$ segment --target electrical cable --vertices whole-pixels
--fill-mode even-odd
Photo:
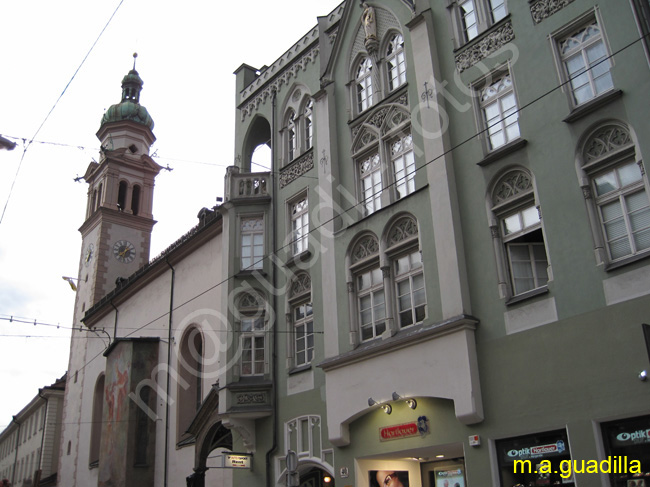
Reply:
[[[0,216],[0,223],[1,225],[6,211],[19,173],[27,151],[36,137],[51,115],[72,82],[73,81],[88,57],[114,17],[122,4],[124,0],[120,0],[118,5],[83,59],[46,116],[30,140],[24,145],[23,152],[20,159],[2,212]]]

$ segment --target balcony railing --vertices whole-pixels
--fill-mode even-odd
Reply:
[[[239,167],[233,166],[227,168],[225,187],[225,200],[248,198],[257,198],[270,196],[270,172],[256,173],[240,173]]]

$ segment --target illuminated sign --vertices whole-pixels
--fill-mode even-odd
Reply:
[[[224,453],[224,468],[249,469],[251,468],[251,455],[241,454],[232,454]]]
[[[406,438],[421,435],[419,436],[424,436],[429,432],[428,419],[424,416],[419,416],[418,421],[383,427],[379,428],[380,441],[385,441]]]

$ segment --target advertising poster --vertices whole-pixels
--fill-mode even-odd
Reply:
[[[369,487],[409,487],[409,480],[408,471],[382,470],[371,470],[369,473]]]
[[[434,476],[434,481],[430,484],[436,487],[465,487],[465,481],[463,467],[462,465],[452,466],[448,466],[434,469],[432,473]]]

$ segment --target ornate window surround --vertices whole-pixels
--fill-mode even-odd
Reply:
[[[634,162],[638,165],[641,175],[640,179],[632,182],[621,188],[608,194],[621,198],[644,191],[648,198],[650,194],[650,185],[641,156],[635,134],[627,124],[616,120],[607,120],[599,123],[586,132],[579,143],[576,159],[576,167],[580,185],[584,196],[593,239],[595,256],[597,265],[604,265],[606,270],[614,269],[646,257],[650,256],[650,249],[642,249],[617,259],[612,259],[606,241],[605,232],[602,221],[599,200],[595,186],[595,178],[616,169]],[[629,218],[626,213],[625,220]]]
[[[398,282],[420,274],[424,275],[424,269],[411,269],[408,274],[395,275],[396,264],[399,259],[417,252],[421,253],[421,246],[417,221],[410,213],[399,213],[386,224],[384,232],[379,240],[373,232],[363,232],[352,240],[346,258],[350,330],[350,344],[356,348],[359,344],[369,342],[378,338],[387,339],[399,332],[398,319],[398,305],[397,301],[398,291]],[[383,291],[384,301],[385,327],[383,333],[363,341],[360,326],[358,277],[370,271],[381,272],[381,283],[372,288],[372,292]],[[428,315],[425,294],[424,302],[419,305],[425,307],[425,317],[415,324],[421,324]]]
[[[297,84],[290,92],[291,93],[286,100],[282,110],[283,116],[282,128],[280,130],[280,134],[282,141],[281,165],[283,168],[299,158],[313,147],[315,135],[313,109],[311,110],[311,118],[309,124],[307,118],[308,112],[307,108],[311,101],[313,107],[313,100],[307,88],[301,84]],[[311,139],[307,138],[307,130],[308,124],[311,128]],[[293,115],[293,124],[290,123],[292,113]],[[291,149],[292,140],[294,144],[293,151]]]
[[[545,239],[540,207],[536,195],[533,176],[526,168],[515,166],[506,169],[498,174],[490,185],[486,197],[486,202],[496,261],[499,294],[502,299],[506,299],[506,304],[511,304],[548,291],[547,282],[552,280],[551,262],[546,249]],[[541,241],[530,241],[530,245],[543,243],[546,255],[546,281],[541,285],[537,285],[538,278],[535,274],[535,287],[525,292],[516,292],[513,280],[512,265],[508,250],[509,244],[518,244],[518,240],[535,232],[540,232]],[[523,227],[511,237],[504,233],[504,220],[528,209],[532,206],[536,208],[539,219],[538,223]],[[537,261],[530,261],[531,265]]]
[[[615,90],[614,86],[598,94],[594,94],[590,99],[578,104],[574,98],[572,85],[569,80],[565,64],[564,58],[560,51],[560,43],[584,27],[595,22],[600,30],[600,42],[602,42],[606,57],[610,55],[611,51],[600,12],[599,8],[596,6],[560,29],[550,34],[549,36],[559,78],[562,84],[561,89],[566,95],[568,104],[572,112],[579,112],[591,106],[601,100],[605,100],[609,98]],[[609,64],[609,70],[610,76],[615,64],[615,59],[611,56],[607,61]],[[587,74],[591,77],[590,69]]]
[[[391,144],[399,139],[409,135],[412,144],[412,135],[410,123],[410,114],[405,106],[401,103],[388,103],[377,107],[360,123],[352,129],[352,157],[355,162],[356,192],[361,212],[365,217],[380,208],[384,208],[400,198],[398,191],[398,183],[391,153]],[[361,172],[361,166],[372,154],[377,154],[379,159],[381,179],[381,189],[379,197],[379,208],[373,207],[371,212],[363,202],[370,198],[365,195]],[[414,181],[416,175],[414,166],[402,179],[407,183]],[[412,183],[406,187],[415,187]],[[405,159],[410,156],[403,154]]]
[[[471,88],[474,93],[474,110],[477,123],[477,131],[481,134],[480,138],[484,157],[489,157],[493,154],[505,152],[507,153],[509,148],[518,145],[522,142],[522,138],[519,125],[519,102],[517,94],[516,80],[513,75],[510,63],[509,62],[498,67],[493,71],[472,83]],[[512,93],[515,100],[517,112],[509,117],[516,118],[516,122],[519,129],[519,135],[509,140],[504,144],[496,147],[492,147],[487,121],[484,108],[486,104],[482,100],[482,96],[483,92],[505,77],[509,77],[511,86],[502,91],[507,95]],[[500,102],[504,95],[501,93],[491,97],[491,102]],[[497,122],[502,124],[505,118],[502,118]]]

